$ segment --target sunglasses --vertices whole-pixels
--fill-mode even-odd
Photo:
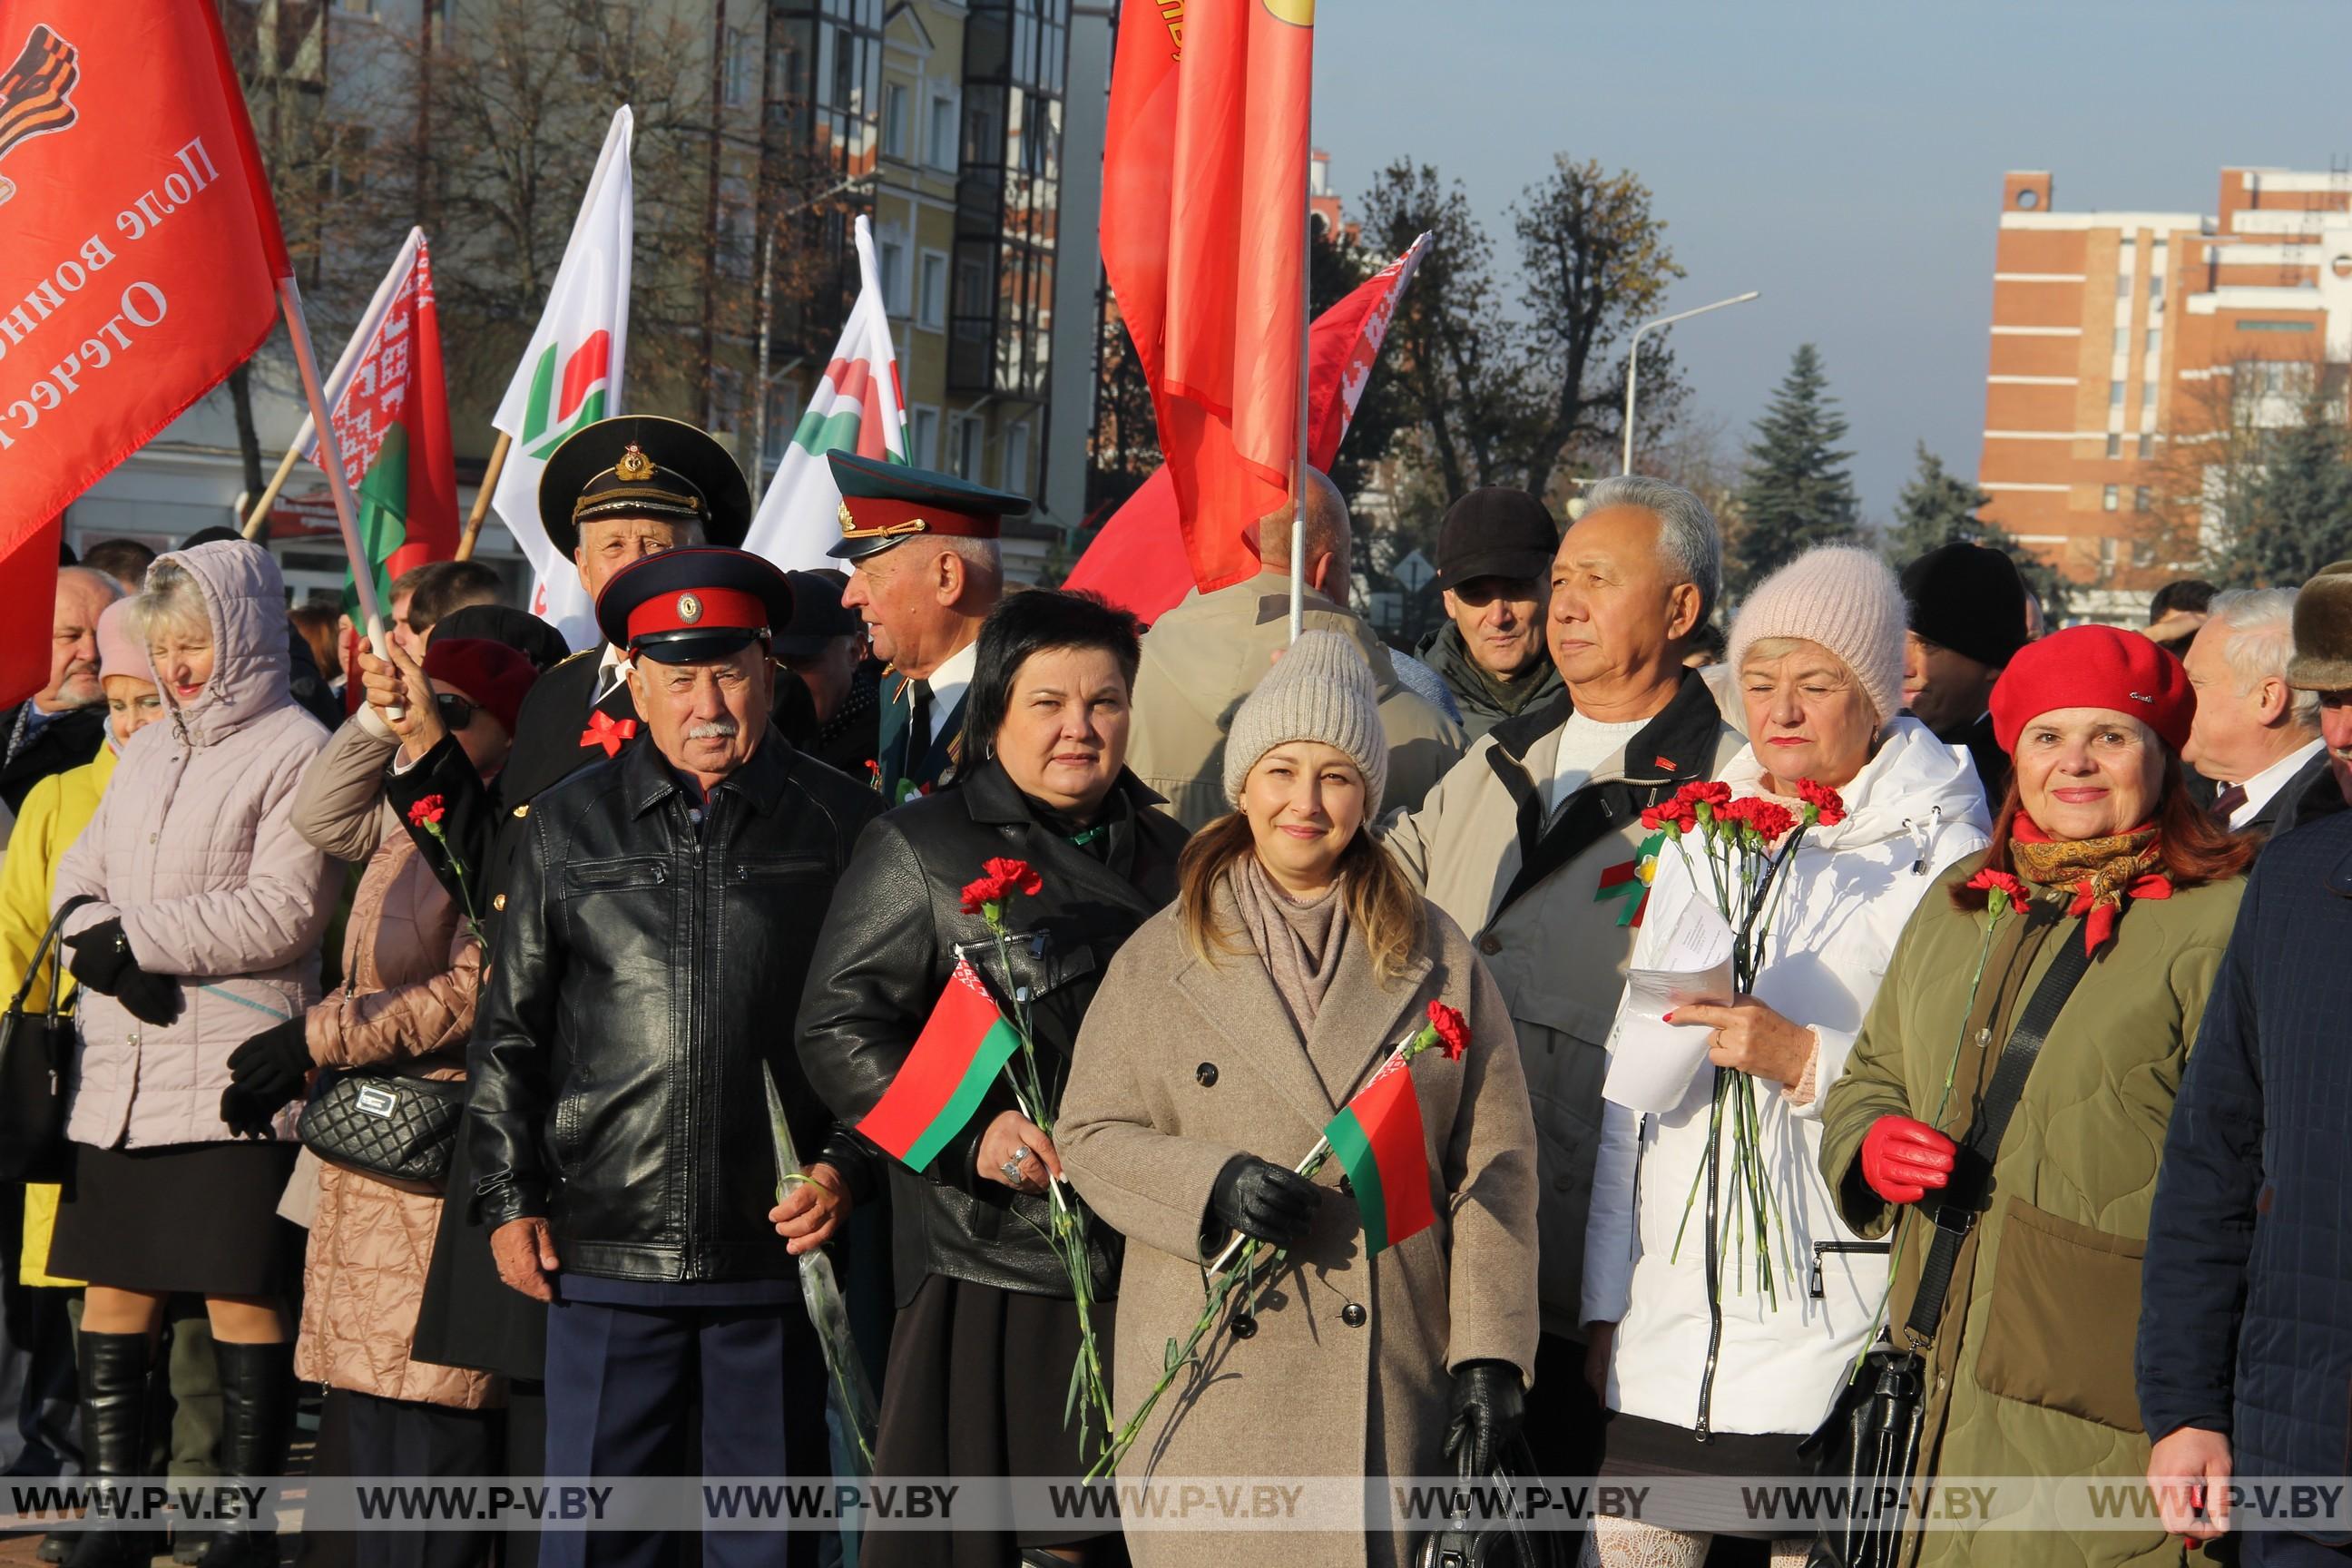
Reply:
[[[453,733],[467,730],[480,709],[479,705],[463,697],[450,693],[436,693],[434,700],[436,710],[445,728]]]

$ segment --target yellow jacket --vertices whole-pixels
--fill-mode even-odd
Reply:
[[[12,996],[24,979],[48,920],[58,866],[65,852],[89,825],[117,762],[112,747],[102,747],[90,763],[39,781],[26,798],[0,864],[0,999]],[[24,1228],[23,1283],[35,1286],[76,1287],[82,1282],[54,1278],[44,1271],[59,1194],[54,1184],[27,1184]],[[47,1006],[49,984],[37,982],[26,998],[26,1009]]]

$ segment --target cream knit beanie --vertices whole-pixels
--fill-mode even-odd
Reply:
[[[1780,637],[1804,638],[1827,647],[1846,664],[1872,703],[1882,727],[1901,710],[1906,608],[1898,582],[1890,568],[1873,552],[1851,546],[1824,546],[1806,552],[1770,575],[1748,595],[1731,627],[1727,659],[1735,679],[1748,648],[1759,641]]]
[[[1295,741],[1318,741],[1348,753],[1366,781],[1366,818],[1378,814],[1388,773],[1388,744],[1380,717],[1373,676],[1361,652],[1349,638],[1335,631],[1311,630],[1296,639],[1236,712],[1223,748],[1223,784],[1228,801],[1238,807],[1246,774],[1270,750]]]

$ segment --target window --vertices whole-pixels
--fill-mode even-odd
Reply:
[[[933,331],[943,331],[946,325],[948,258],[944,252],[924,251],[920,258],[915,314],[918,325]]]
[[[2127,351],[2128,328],[2118,327],[2113,330],[2112,351],[2117,356],[2125,354]]]
[[[930,99],[927,158],[932,167],[951,171],[959,167],[958,131],[959,118],[955,98],[949,93],[937,93]]]
[[[2156,545],[2153,540],[2139,539],[2134,541],[2132,548],[2132,563],[2134,567],[2143,569],[2153,568],[2156,564]]]
[[[2119,299],[2128,299],[2132,292],[2133,276],[2127,271],[2119,271],[2116,278],[2116,296]]]
[[[2143,433],[2138,437],[2137,455],[2140,460],[2147,460],[2153,458],[2155,437],[2151,434]]]
[[[907,246],[903,237],[894,233],[877,236],[877,259],[886,311],[892,316],[904,317],[908,312],[907,296],[908,279]]]
[[[2121,458],[2121,437],[2119,434],[2111,433],[2106,437],[2105,447],[2105,457],[2110,459],[2116,459]]]
[[[2147,355],[2152,359],[2158,355],[2160,349],[2160,328],[2149,327],[2144,334],[2144,350]]]
[[[2147,306],[2151,316],[2162,315],[2166,307],[2165,296],[2161,290],[2153,291]]]
[[[2110,406],[2114,409],[2120,409],[2124,404],[2124,384],[2120,382],[2111,383]]]
[[[938,463],[939,412],[936,408],[918,406],[911,410],[910,444],[910,459],[914,466],[936,470]]]
[[[891,82],[885,85],[882,137],[882,151],[886,157],[908,162],[911,111],[910,90],[905,84]]]
[[[949,426],[950,451],[948,455],[949,470],[974,484],[984,484],[984,426],[982,420],[965,416],[950,416]]]
[[[742,108],[757,97],[756,77],[760,52],[748,28],[729,27],[727,31],[722,76],[723,83],[723,103],[730,108]]]
[[[2115,511],[2118,510],[2119,502],[2119,487],[2112,483],[2104,487],[2103,495],[2103,510]]]
[[[2017,207],[2026,210],[2032,210],[2039,206],[2041,198],[2038,190],[2028,188],[2018,192],[2015,199]]]
[[[2133,510],[2137,512],[2145,512],[2151,510],[2151,495],[2149,486],[2135,486],[2133,495]]]
[[[1025,420],[1011,424],[1005,430],[1000,479],[1002,488],[1024,495],[1030,494],[1029,463],[1030,459],[1030,424]]]
[[[2315,323],[2308,321],[2241,321],[2236,323],[2237,330],[2243,331],[2309,332],[2315,330]]]
[[[710,377],[707,428],[715,435],[730,436],[740,428],[742,421],[742,379],[740,373],[729,366],[714,365],[710,367]]]

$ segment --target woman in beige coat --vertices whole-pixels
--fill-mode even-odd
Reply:
[[[1202,1268],[1238,1232],[1282,1250],[1261,1268],[1256,1288],[1153,1408],[1121,1468],[1126,1481],[1452,1475],[1455,1458],[1483,1471],[1515,1434],[1537,1340],[1534,1132],[1509,1018],[1496,989],[1457,927],[1405,885],[1363,827],[1378,808],[1388,763],[1369,669],[1345,638],[1310,632],[1295,644],[1236,715],[1226,751],[1225,788],[1237,811],[1203,830],[1185,852],[1179,902],[1140,928],[1112,963],[1078,1041],[1059,1129],[1064,1170],[1096,1213],[1128,1237],[1113,1393],[1121,1419],[1132,1416],[1161,1373],[1167,1343],[1186,1339],[1203,1305]],[[1457,1060],[1433,1049],[1410,1065],[1421,1112],[1435,1223],[1368,1259],[1360,1209],[1333,1161],[1311,1182],[1292,1170],[1398,1041],[1419,1027],[1435,1000],[1465,1015],[1471,1042]],[[1358,1521],[1349,1531],[1249,1537],[1129,1528],[1129,1552],[1142,1568],[1225,1563],[1270,1548],[1288,1565],[1408,1562],[1414,1542],[1402,1531],[1383,1544]]]

